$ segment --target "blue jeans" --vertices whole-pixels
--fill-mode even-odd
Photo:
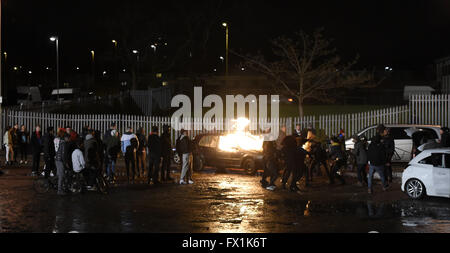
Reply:
[[[107,166],[107,176],[109,177],[113,175],[114,175],[115,167],[115,161],[111,159],[109,159]]]
[[[379,166],[370,165],[369,170],[368,187],[370,189],[372,189],[372,185],[373,175],[376,171],[378,173],[381,179],[383,187],[386,187],[386,183],[384,175],[384,167],[383,165]]]

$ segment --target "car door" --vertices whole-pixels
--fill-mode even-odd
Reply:
[[[395,148],[395,152],[392,158],[393,163],[394,162],[409,162],[411,159],[412,141],[411,137],[409,137],[405,131],[406,127],[394,127],[390,128],[390,133],[392,137],[394,140]]]
[[[435,190],[436,194],[440,196],[450,196],[450,163],[448,166],[446,162],[449,162],[448,154],[437,153],[433,153],[432,155],[433,165],[433,183]]]
[[[212,138],[214,136],[209,135],[205,135],[201,137],[202,138],[198,141],[198,145],[199,152],[202,156],[206,165],[209,165],[213,163],[214,161],[214,150],[215,149],[211,148],[211,144]]]

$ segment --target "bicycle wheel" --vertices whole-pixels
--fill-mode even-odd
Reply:
[[[43,178],[39,178],[35,180],[34,179],[33,186],[34,190],[38,193],[43,194],[48,192],[50,188],[50,184],[48,180],[49,179]]]
[[[97,175],[96,181],[99,192],[104,193],[102,194],[107,194],[109,189],[108,183],[107,182],[105,178],[101,175],[99,175],[98,177]]]

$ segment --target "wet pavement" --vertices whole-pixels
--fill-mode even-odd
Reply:
[[[304,188],[304,182],[300,182],[301,191],[297,193],[279,189],[272,192],[260,187],[258,177],[245,175],[237,170],[217,175],[213,169],[195,174],[193,185],[178,185],[173,182],[165,183],[161,185],[146,185],[142,181],[132,185],[121,183],[113,187],[108,195],[92,192],[79,195],[59,197],[53,192],[44,195],[34,192],[32,185],[32,178],[28,175],[30,168],[4,168],[5,175],[0,176],[0,232],[194,232],[204,233],[215,232],[265,232],[269,233],[288,232],[358,232],[365,233],[376,231],[381,233],[392,232],[450,232],[450,199],[440,198],[428,198],[418,201],[409,200],[406,195],[402,193],[398,181],[386,192],[382,192],[381,185],[376,185],[372,196],[367,193],[367,189],[355,186],[353,179],[349,177],[347,185],[328,185],[325,178],[316,178],[310,187]]]

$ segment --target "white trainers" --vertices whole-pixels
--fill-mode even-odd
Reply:
[[[187,183],[183,180],[180,180],[179,184],[181,185],[185,185]]]
[[[267,190],[274,191],[276,188],[276,186],[270,186],[266,187]]]
[[[50,177],[54,177],[54,175],[52,171],[50,174]]]
[[[41,176],[45,176],[45,172],[44,170],[41,174]]]
[[[190,180],[187,182],[190,184],[194,184],[194,181]]]

